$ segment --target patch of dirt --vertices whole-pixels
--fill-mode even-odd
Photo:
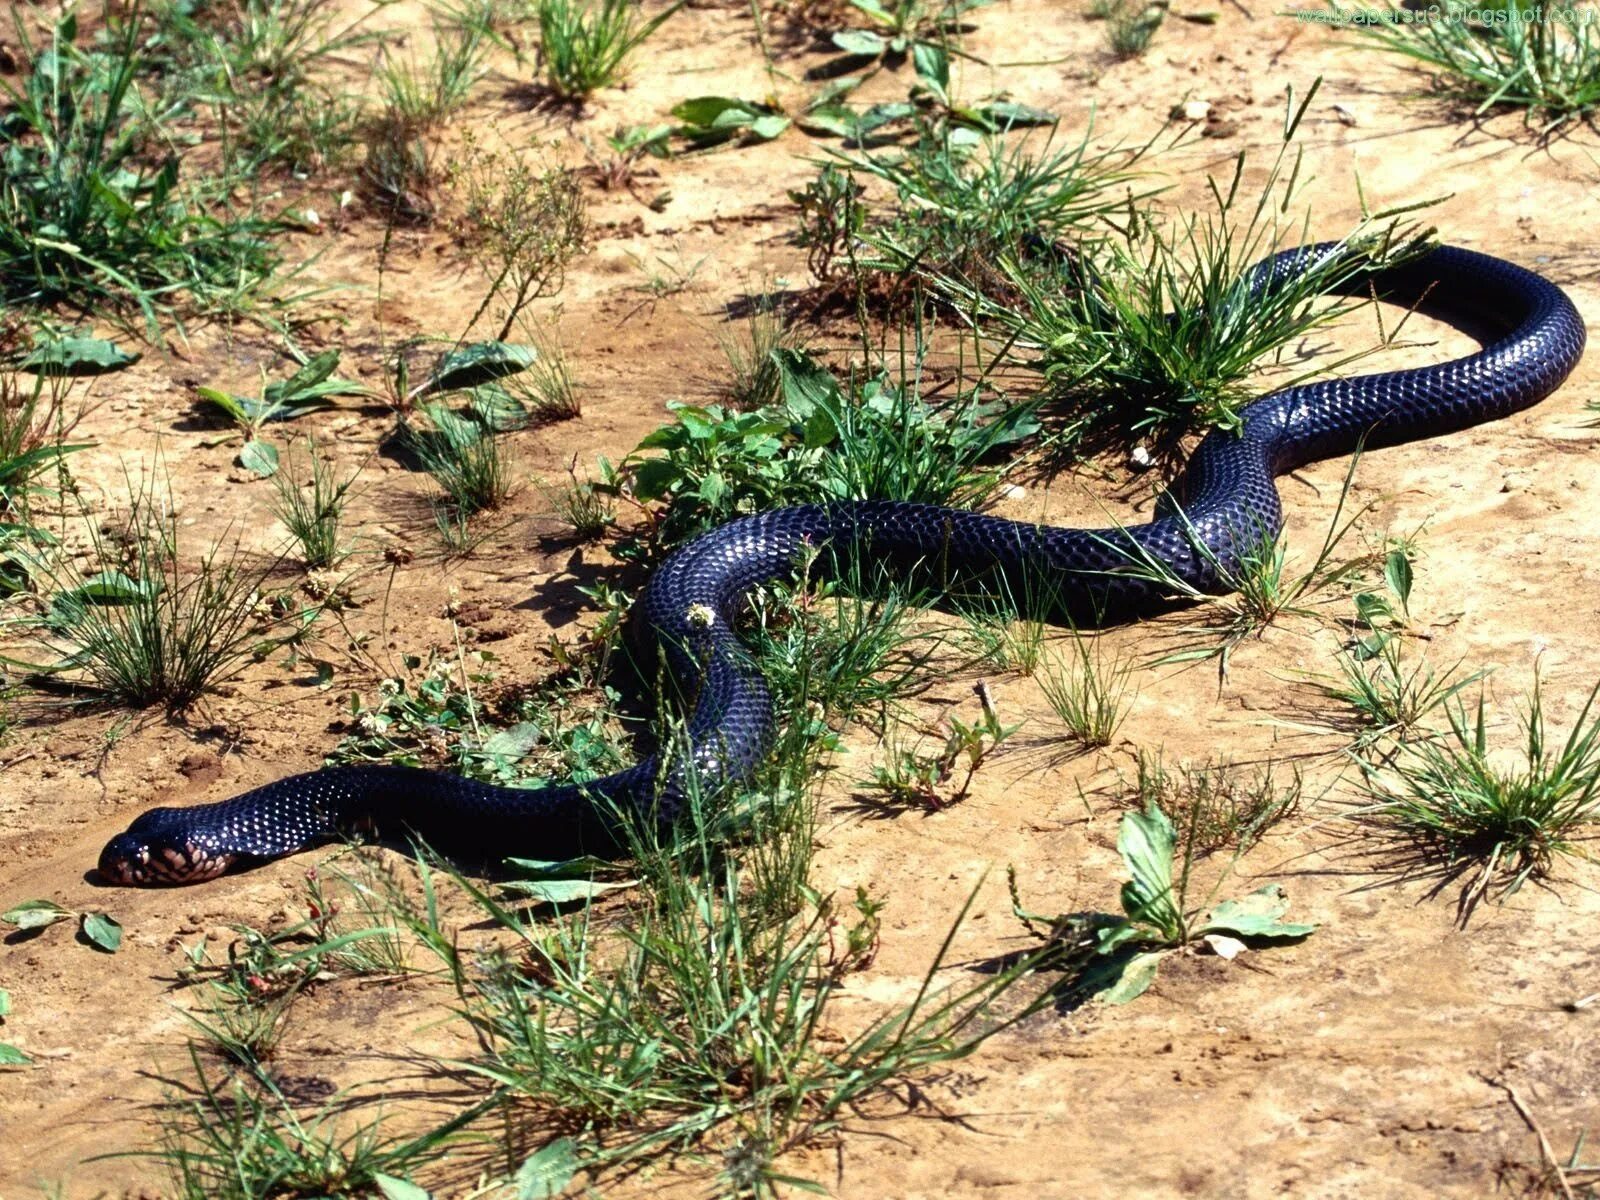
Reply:
[[[1493,1078],[1514,1082],[1561,1155],[1600,1123],[1600,1007],[1564,1007],[1600,989],[1594,877],[1575,864],[1557,888],[1530,887],[1458,931],[1451,899],[1418,882],[1377,887],[1334,819],[1349,785],[1336,736],[1307,729],[1308,673],[1332,672],[1337,629],[1293,618],[1240,648],[1224,687],[1210,668],[1141,670],[1130,717],[1107,752],[1068,758],[1018,748],[983,766],[966,801],[940,812],[868,820],[850,800],[875,748],[856,732],[830,781],[814,885],[849,896],[859,884],[888,900],[881,953],[848,987],[845,1018],[908,1000],[964,897],[979,889],[944,976],[1027,945],[1005,894],[1008,863],[1034,912],[1115,907],[1117,787],[1141,747],[1177,759],[1294,760],[1317,800],[1239,863],[1239,891],[1277,879],[1316,936],[1230,965],[1198,958],[1169,961],[1152,992],[1129,1007],[1037,1015],[997,1036],[969,1061],[849,1120],[838,1138],[781,1164],[845,1197],[1483,1197],[1505,1164],[1538,1165],[1538,1142]],[[331,688],[276,658],[254,665],[182,720],[90,710],[24,720],[0,746],[0,906],[35,897],[115,914],[127,936],[115,957],[76,943],[68,923],[0,944],[0,981],[14,1001],[2,1034],[36,1062],[0,1077],[0,1195],[165,1196],[165,1180],[146,1160],[94,1156],[149,1147],[190,1034],[173,984],[184,946],[239,921],[261,926],[296,905],[310,855],[184,891],[107,891],[87,877],[104,842],[150,805],[211,802],[321,762],[351,689],[371,694],[376,679],[339,659]],[[1600,324],[1600,169],[1589,129],[1535,147],[1515,115],[1473,124],[1416,95],[1419,79],[1349,40],[1259,8],[1223,5],[1213,26],[1168,19],[1144,59],[1113,64],[1096,26],[1054,0],[1010,0],[977,11],[968,60],[953,65],[961,95],[999,91],[1060,113],[1069,138],[1091,120],[1100,142],[1147,139],[1184,97],[1211,100],[1216,120],[1161,160],[1179,204],[1204,202],[1204,176],[1248,146],[1257,183],[1279,138],[1286,90],[1325,81],[1302,131],[1317,230],[1344,231],[1357,216],[1356,175],[1375,205],[1447,196],[1428,216],[1446,238],[1547,272]],[[1486,685],[1509,741],[1512,707],[1541,672],[1552,726],[1564,731],[1600,672],[1600,462],[1587,402],[1600,397],[1593,355],[1553,398],[1510,420],[1362,457],[1353,490],[1371,534],[1421,532],[1414,611],[1431,633],[1431,660],[1494,669]],[[618,459],[664,418],[666,400],[713,400],[725,371],[716,338],[731,303],[770,282],[806,279],[784,193],[811,177],[816,146],[793,130],[771,144],[653,164],[670,197],[657,213],[622,191],[590,196],[601,236],[571,271],[553,314],[584,393],[582,418],[513,435],[522,475],[559,481],[571,460]],[[499,533],[467,560],[440,558],[417,477],[375,451],[390,426],[383,413],[345,408],[301,420],[344,468],[368,463],[354,513],[379,569],[362,578],[346,621],[382,664],[455,648],[457,634],[494,653],[500,683],[549,674],[548,639],[596,619],[577,589],[613,569],[606,552],[565,543],[537,488],[521,488]],[[239,481],[236,440],[194,419],[196,383],[248,391],[278,359],[270,337],[205,326],[99,385],[73,472],[98,504],[161,453],[191,547],[236,531],[262,552],[278,542],[269,483]],[[306,1002],[278,1064],[284,1089],[303,1100],[379,1080],[387,1112],[420,1126],[453,1110],[458,1086],[425,1070],[422,1056],[468,1054],[441,987],[396,983],[328,986]],[[511,86],[528,78],[506,55],[461,122],[580,161],[577,139],[651,121],[689,95],[763,96],[771,87],[745,5],[685,8],[647,43],[627,88],[605,91],[581,115],[526,109]],[[405,334],[453,334],[475,309],[483,285],[444,231],[400,231],[379,289],[380,221],[361,212],[292,244],[313,279],[346,286],[318,303],[327,342],[347,348],[340,372],[379,385],[387,346]],[[1043,481],[999,511],[1061,525],[1134,512],[1090,471]],[[1327,530],[1348,464],[1335,460],[1281,480],[1291,542],[1305,560]],[[1034,682],[989,672],[1001,717],[1046,740],[1053,729]],[[1467,338],[1416,319],[1408,347],[1355,368],[1437,360],[1470,350]],[[1172,646],[1192,618],[1177,614],[1107,635],[1131,654]],[[651,298],[639,263],[697,269],[678,294]],[[704,1177],[670,1172],[618,1192],[703,1194]],[[332,213],[345,180],[313,181],[295,201]],[[867,98],[902,97],[910,66],[872,81]],[[1371,320],[1346,322],[1329,341],[1371,343]],[[820,56],[784,50],[781,66],[795,76]]]

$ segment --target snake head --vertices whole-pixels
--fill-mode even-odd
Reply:
[[[235,862],[237,855],[210,845],[195,836],[185,809],[155,808],[139,816],[125,832],[112,839],[102,851],[98,866],[99,873],[109,882],[125,886],[168,886],[202,882],[216,878],[226,872]]]

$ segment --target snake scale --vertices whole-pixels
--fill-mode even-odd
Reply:
[[[1246,551],[1282,525],[1275,477],[1309,462],[1453,432],[1530,407],[1556,389],[1580,360],[1586,336],[1583,320],[1563,290],[1529,270],[1478,252],[1440,245],[1408,263],[1368,273],[1359,283],[1400,304],[1427,298],[1429,313],[1488,334],[1479,353],[1442,364],[1290,386],[1249,404],[1238,430],[1212,432],[1199,443],[1169,501],[1148,524],[1095,530],[1046,527],[958,509],[895,501],[855,501],[788,507],[737,519],[693,539],[671,555],[651,578],[630,619],[645,653],[663,656],[666,677],[697,682],[687,723],[688,752],[664,766],[658,756],[596,781],[526,790],[489,785],[444,773],[387,766],[342,766],[288,777],[219,803],[149,810],[105,847],[98,866],[106,882],[134,885],[190,884],[365,829],[393,839],[414,834],[445,853],[488,858],[516,854],[545,859],[616,849],[616,813],[651,812],[670,820],[682,806],[691,772],[700,787],[747,778],[768,751],[776,729],[770,692],[736,634],[743,599],[754,585],[793,575],[800,555],[825,546],[869,553],[872,562],[900,574],[936,559],[944,576],[996,579],[1018,596],[1044,579],[1062,608],[1088,601],[1107,619],[1127,618],[1171,591],[1129,564],[1156,564],[1200,593],[1224,589]],[[1334,247],[1323,244],[1277,255],[1254,269],[1255,286],[1270,286]]]

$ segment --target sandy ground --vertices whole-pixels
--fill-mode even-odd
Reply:
[[[1241,862],[1238,891],[1278,879],[1316,936],[1233,965],[1201,958],[1171,960],[1151,993],[1130,1007],[1039,1015],[997,1037],[973,1058],[848,1124],[841,1137],[782,1164],[842,1197],[994,1196],[1476,1197],[1525,1186],[1541,1157],[1530,1116],[1561,1156],[1600,1121],[1594,1008],[1565,1006],[1600,989],[1593,874],[1580,865],[1457,928],[1451,901],[1416,882],[1376,887],[1337,825],[1339,737],[1304,730],[1321,710],[1302,673],[1331,670],[1336,630],[1294,618],[1241,647],[1225,688],[1209,668],[1141,670],[1131,715],[1108,752],[1067,759],[1038,749],[1054,733],[1032,682],[989,672],[1000,706],[1029,736],[981,770],[965,803],[931,815],[864,817],[850,796],[875,747],[859,734],[828,788],[815,885],[850,894],[858,883],[889,899],[881,955],[849,984],[849,1011],[874,1012],[909,996],[964,896],[984,879],[949,972],[1025,945],[1004,892],[1009,863],[1034,911],[1115,906],[1117,782],[1141,747],[1178,758],[1298,761],[1317,801]],[[234,922],[267,923],[293,903],[310,857],[189,890],[99,890],[86,875],[104,841],[148,805],[212,801],[321,761],[344,693],[374,680],[344,673],[330,691],[272,662],[252,667],[183,720],[100,712],[23,721],[0,746],[0,904],[36,897],[113,912],[128,932],[115,958],[76,944],[66,924],[0,948],[0,980],[15,1002],[2,1039],[27,1049],[36,1065],[0,1076],[0,1196],[161,1197],[164,1181],[147,1162],[91,1156],[150,1145],[156,1107],[185,1056],[179,945]],[[1185,94],[1210,100],[1233,126],[1162,157],[1178,203],[1201,201],[1204,174],[1250,146],[1256,179],[1271,157],[1287,88],[1325,82],[1303,131],[1317,231],[1342,231],[1356,215],[1355,175],[1376,204],[1447,195],[1431,216],[1448,239],[1539,268],[1566,287],[1591,323],[1600,320],[1600,172],[1590,130],[1536,146],[1514,116],[1475,126],[1422,94],[1417,76],[1264,7],[1223,6],[1214,27],[1169,20],[1145,59],[1116,65],[1102,52],[1101,29],[1049,0],[1005,0],[978,13],[968,49],[995,66],[957,64],[964,95],[1005,89],[1109,140],[1145,138]],[[1367,537],[1422,529],[1415,606],[1437,662],[1485,667],[1503,739],[1539,665],[1552,724],[1563,731],[1600,673],[1600,467],[1585,402],[1600,398],[1600,370],[1590,358],[1558,394],[1526,414],[1464,433],[1365,455],[1355,482]],[[712,399],[724,368],[715,339],[730,302],[770,279],[805,280],[785,191],[809,177],[815,145],[793,130],[773,144],[659,164],[670,200],[658,214],[623,193],[593,196],[600,237],[550,306],[584,389],[582,419],[515,435],[520,471],[556,479],[574,455],[622,457],[675,399]],[[274,352],[267,337],[207,329],[99,385],[73,470],[92,497],[113,497],[121,475],[163,454],[193,544],[233,527],[262,547],[276,540],[269,484],[241,481],[234,443],[192,419],[196,383],[248,389]],[[572,584],[608,563],[603,551],[572,549],[530,486],[512,503],[513,524],[471,559],[444,564],[425,552],[395,572],[386,607],[373,602],[348,616],[394,656],[452,647],[449,596],[484,605],[502,678],[543,675],[548,634],[587,617]],[[582,117],[527,110],[508,58],[465,119],[571,152],[571,138],[651,119],[691,94],[763,95],[769,88],[744,5],[685,9],[641,53],[629,87],[602,93]],[[315,277],[355,285],[324,300],[318,332],[347,349],[343,370],[376,384],[385,337],[454,331],[476,304],[481,284],[443,232],[409,231],[380,301],[373,289],[379,222],[358,214],[341,228],[295,241]],[[418,1056],[465,1049],[441,1018],[444,998],[417,984],[340,984],[308,1000],[283,1051],[283,1071],[340,1085],[383,1079],[392,1110],[448,1112],[451,1098]],[[373,551],[429,539],[417,478],[374,456],[357,507]],[[1141,508],[1114,485],[1087,474],[1041,481],[1005,511],[1063,524]],[[1326,530],[1347,464],[1330,461],[1282,481],[1291,541],[1305,560]],[[303,421],[349,465],[367,457],[388,427],[377,411],[343,410]],[[684,292],[649,303],[638,264],[658,257],[700,267]],[[1432,362],[1471,345],[1420,321],[1393,361]],[[1193,620],[1179,615],[1111,635],[1141,653]],[[916,709],[930,723],[951,703],[970,704],[968,678],[939,686]],[[331,213],[341,180],[296,198]],[[873,84],[890,97],[909,84],[908,69]],[[794,72],[819,56],[784,50],[780,63]],[[1335,336],[1371,340],[1370,318]]]

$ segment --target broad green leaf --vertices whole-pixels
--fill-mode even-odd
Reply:
[[[57,599],[84,604],[117,605],[147,599],[154,595],[155,591],[148,582],[136,581],[119,571],[104,571],[88,577],[77,587],[57,595]]]
[[[758,115],[749,125],[750,132],[756,137],[764,141],[769,141],[781,135],[793,123],[789,117],[780,113]]]
[[[663,499],[680,476],[678,469],[670,460],[663,458],[639,460],[632,468],[633,494],[642,501],[653,501]]]
[[[1107,957],[1094,957],[1072,982],[1072,992],[1083,997],[1097,997],[1110,1004],[1125,1004],[1143,994],[1153,983],[1163,950],[1147,951],[1126,950]]]
[[[853,137],[863,138],[880,128],[894,122],[908,119],[917,113],[915,106],[908,102],[892,102],[871,105],[858,119]]]
[[[859,120],[855,111],[845,104],[831,104],[812,109],[798,118],[796,122],[803,131],[815,135],[829,135],[848,138],[855,136]]]
[[[1414,579],[1412,565],[1404,551],[1396,549],[1389,552],[1385,562],[1385,578],[1389,586],[1398,598],[1404,611],[1409,613],[1409,601]]]
[[[109,953],[114,953],[120,948],[123,934],[122,927],[115,919],[104,913],[86,913],[82,919],[82,933],[92,944]]]
[[[25,485],[39,469],[48,463],[70,453],[89,447],[93,443],[77,443],[40,446],[0,461],[0,485]],[[4,528],[27,528],[8,525]]]
[[[279,455],[275,446],[259,439],[250,439],[241,448],[238,458],[240,465],[263,479],[275,475],[279,467]]]
[[[1059,121],[1057,114],[1028,105],[1007,101],[993,101],[981,106],[982,110],[992,123],[1000,128],[1050,125]]]
[[[374,1173],[372,1179],[386,1200],[432,1200],[432,1194],[425,1189],[408,1181],[380,1173]]]
[[[101,375],[121,370],[139,361],[141,354],[125,352],[107,339],[68,337],[41,344],[19,365],[19,371],[47,376],[85,377]]]
[[[835,32],[831,38],[832,43],[839,49],[852,56],[876,57],[882,54],[887,47],[887,42],[877,34],[866,30],[847,30]]]
[[[1120,824],[1117,848],[1132,876],[1122,890],[1122,904],[1127,915],[1134,920],[1148,921],[1166,930],[1175,916],[1171,870],[1175,841],[1173,827],[1163,812],[1153,802],[1143,813],[1133,812],[1125,814]]]
[[[526,370],[538,357],[534,347],[493,341],[468,344],[445,355],[435,367],[429,378],[412,393],[413,399],[444,392],[471,388]]]
[[[0,1066],[18,1066],[30,1064],[31,1059],[18,1049],[8,1044],[0,1043]]]
[[[515,880],[505,882],[500,886],[505,893],[525,898],[540,904],[564,905],[593,899],[610,891],[636,886],[635,880],[606,881],[569,879],[564,880],[529,881]]]
[[[576,1143],[569,1137],[561,1137],[550,1142],[527,1159],[515,1176],[518,1200],[553,1200],[565,1190],[580,1167]]]
[[[581,856],[573,859],[547,861],[509,857],[504,860],[532,879],[552,879],[591,878],[595,873],[617,872],[620,864],[593,856]]]
[[[494,734],[480,746],[480,753],[516,761],[526,756],[543,739],[542,727],[532,722],[521,722]]]
[[[678,420],[694,440],[707,440],[712,438],[717,431],[719,422],[706,409],[694,406],[682,405],[673,410]]]
[[[807,100],[805,107],[806,112],[812,112],[832,104],[853,92],[868,78],[869,74],[843,76],[829,81]]]
[[[524,403],[497,384],[491,383],[474,389],[469,407],[473,415],[492,431],[502,432],[523,428],[528,422],[528,409]]]
[[[773,352],[773,360],[778,367],[785,405],[804,420],[819,410],[829,413],[837,412],[841,402],[841,390],[835,375],[805,351],[791,348],[782,348]]]
[[[918,41],[912,47],[912,57],[915,73],[923,83],[931,87],[942,101],[947,96],[950,77],[948,57],[944,50],[935,44]]]
[[[286,380],[271,383],[264,389],[263,398],[270,401],[309,394],[327,381],[339,362],[340,352],[336,349],[329,349],[315,355]]]
[[[9,1015],[11,1007],[9,992],[0,988],[0,1020]]]
[[[1355,604],[1358,620],[1370,626],[1375,626],[1393,619],[1393,609],[1386,597],[1376,593],[1364,592],[1355,595]]]
[[[670,110],[672,115],[691,126],[707,129],[727,127],[731,124],[745,124],[754,119],[760,110],[755,104],[736,98],[717,96],[700,96],[683,101]]]
[[[1240,899],[1225,901],[1217,905],[1198,933],[1216,932],[1234,935],[1247,942],[1258,940],[1295,940],[1308,936],[1316,930],[1317,925],[1285,922],[1280,920],[1290,905],[1282,885],[1269,883]]]
[[[25,902],[0,915],[0,921],[22,930],[39,929],[72,916],[72,911],[64,908],[50,900],[38,899]]]
[[[221,390],[202,386],[197,388],[197,393],[205,400],[219,408],[236,421],[242,424],[248,424],[251,419],[250,411],[243,399]]]

